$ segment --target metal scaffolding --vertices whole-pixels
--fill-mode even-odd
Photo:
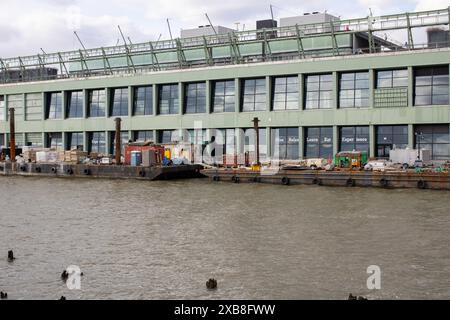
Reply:
[[[57,68],[59,72],[57,78],[62,78],[101,75],[109,75],[122,72],[129,73],[156,71],[170,69],[229,64],[236,64],[255,61],[260,62],[275,59],[274,44],[290,40],[296,43],[294,52],[289,51],[290,57],[303,58],[307,57],[308,51],[305,47],[305,39],[324,37],[331,39],[330,55],[339,55],[352,54],[340,47],[338,37],[345,34],[364,34],[369,44],[368,53],[380,52],[380,45],[390,43],[380,38],[377,45],[375,33],[397,30],[406,30],[408,40],[406,46],[401,47],[393,43],[390,49],[395,48],[399,50],[415,50],[422,48],[414,45],[412,29],[416,28],[449,25],[450,21],[450,7],[445,9],[363,18],[266,29],[260,30],[244,31],[206,36],[149,42],[100,48],[43,54],[3,59],[0,59],[0,81],[7,82],[12,82],[8,76],[12,71],[18,72],[22,75],[29,69]],[[261,45],[261,52],[254,54],[246,54],[242,48],[252,44]],[[201,56],[190,60],[188,53],[194,53],[202,52]],[[221,50],[227,52],[226,56],[214,53]],[[245,58],[249,56],[255,58],[250,61]]]

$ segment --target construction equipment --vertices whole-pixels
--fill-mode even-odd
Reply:
[[[357,168],[359,169],[364,167],[364,166],[368,161],[368,157],[367,152],[355,151],[348,151],[344,152],[340,152],[336,154],[335,159],[335,166],[339,168],[346,168],[350,169]]]

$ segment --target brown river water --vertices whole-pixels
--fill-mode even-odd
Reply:
[[[70,299],[346,299],[350,292],[373,299],[450,299],[450,192],[412,189],[338,188],[314,186],[290,186],[211,183],[207,179],[153,182],[141,181],[6,177],[0,177],[0,290],[8,292],[9,299],[57,299],[63,295]],[[69,290],[59,276],[68,265],[78,265],[84,273],[81,282],[81,290]],[[369,290],[366,284],[369,265],[378,265],[381,271],[381,289]],[[218,279],[218,291],[208,291],[204,283],[211,277]],[[7,262],[7,253],[12,248],[17,259],[12,263]]]

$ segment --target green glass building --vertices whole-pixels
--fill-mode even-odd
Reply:
[[[392,147],[430,148],[434,160],[450,160],[450,120],[449,85],[450,45],[447,40],[418,44],[412,35],[415,28],[433,28],[448,37],[450,8],[440,10],[347,20],[335,20],[175,39],[171,40],[6,59],[0,59],[0,145],[7,146],[9,139],[8,108],[14,108],[16,117],[16,144],[70,149],[79,146],[90,152],[113,153],[115,118],[122,118],[122,140],[164,142],[184,140],[210,142],[220,133],[225,154],[241,154],[254,143],[253,118],[260,118],[260,141],[263,157],[277,156],[281,159],[329,158],[338,152],[356,150],[367,151],[371,157],[387,157]],[[388,34],[400,30],[405,33],[407,41],[403,44],[389,39]]]

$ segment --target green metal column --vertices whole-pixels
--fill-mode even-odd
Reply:
[[[43,91],[41,95],[42,97],[42,103],[41,118],[43,122],[46,118],[46,111],[47,105],[46,100],[46,96],[44,92]],[[42,144],[45,145],[45,142]]]
[[[339,86],[338,79],[338,74],[335,70],[332,74],[333,82],[333,90],[332,92],[334,105],[334,109],[338,108],[339,98],[339,94],[338,90]]]
[[[105,100],[106,104],[105,111],[105,118],[108,118],[110,115],[111,105],[111,101],[110,90],[109,88],[105,88]]]
[[[235,80],[235,112],[238,113],[240,112],[241,94],[240,79],[238,78],[236,79]]]
[[[46,140],[46,133],[44,132],[41,133],[42,141],[42,145],[45,149],[47,141]]]
[[[305,143],[304,130],[303,126],[301,126],[297,129],[299,130],[298,134],[299,132],[299,159],[304,159],[305,155],[304,148],[305,150]]]
[[[206,80],[206,91],[205,89],[206,97],[206,113],[209,114],[212,112],[211,103],[211,94],[212,90],[211,85],[212,85],[210,80]]]
[[[272,152],[271,134],[272,135],[271,129],[270,127],[266,127],[266,145],[267,159],[271,158]]]
[[[128,116],[131,117],[133,116],[133,111],[134,91],[132,86],[128,86]]]
[[[414,125],[412,124],[408,124],[408,147],[412,149],[414,148]]]
[[[64,130],[62,133],[61,131],[62,145],[62,149],[65,150],[66,148],[65,149],[66,143],[66,133]]]
[[[266,109],[267,113],[268,111],[269,113],[272,108],[271,103],[271,84],[272,80],[270,76],[266,76],[265,81],[266,79]]]
[[[153,116],[156,116],[158,113],[158,88],[156,84],[155,84],[153,85],[152,86],[152,102],[153,112]],[[155,137],[154,138],[155,140]]]
[[[236,146],[236,152],[238,156],[241,154],[243,154],[244,148],[244,143],[243,138],[244,140],[243,131],[241,128],[235,128]]]
[[[105,154],[108,155],[109,155],[111,141],[111,137],[110,136],[109,131],[105,131]]]
[[[373,69],[370,69],[369,72],[369,107],[372,108],[374,107],[374,100],[375,82],[375,73]]]
[[[89,112],[88,113],[89,102],[89,98],[88,91],[89,90],[83,89],[83,117],[84,119],[88,118]],[[88,151],[86,150],[85,150],[83,151]]]
[[[338,126],[334,125],[333,128],[333,153],[332,157],[333,159],[335,154],[336,155],[339,151],[339,133]]]
[[[408,107],[413,107],[414,103],[413,104],[414,98],[413,93],[414,95],[414,76],[413,67],[409,66],[408,69]]]
[[[67,119],[67,109],[66,111],[67,98],[66,96],[67,92],[63,90],[61,93],[62,99],[61,101],[62,105],[62,119]]]
[[[21,118],[17,118],[19,117],[15,116],[16,123],[18,121],[25,121],[26,119],[26,93],[23,93],[22,96],[22,114]],[[17,113],[17,110],[16,111]]]
[[[299,110],[303,110],[304,108],[305,95],[304,76],[303,74],[298,74],[299,84],[299,101],[298,99],[299,105]]]
[[[89,143],[88,139],[89,141],[89,136],[88,132],[84,131],[83,132],[83,151],[88,152]]]
[[[183,88],[184,83],[183,82],[179,82],[178,84],[179,106],[179,115],[183,115],[184,113],[184,99],[185,101],[184,94],[184,86]]]
[[[369,157],[375,157],[375,151],[376,137],[375,126],[372,124],[370,124],[369,127]]]

